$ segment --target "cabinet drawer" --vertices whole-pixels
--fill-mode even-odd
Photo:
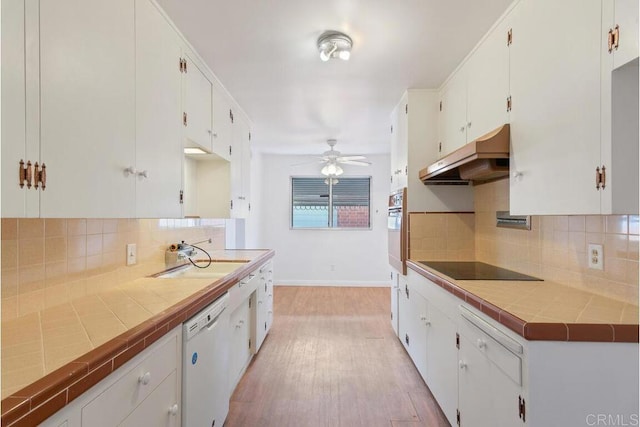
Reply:
[[[497,329],[486,320],[468,310],[464,306],[460,306],[460,310],[462,319],[459,324],[459,333],[465,337],[498,368],[513,380],[518,385],[522,385],[522,358],[515,353],[522,354],[522,345]]]
[[[164,379],[177,369],[178,338],[174,334],[170,339],[158,346],[142,361],[124,373],[121,378],[82,408],[82,424],[94,427],[117,425],[125,418],[162,383]]]
[[[229,298],[228,309],[231,311],[235,310],[241,303],[247,299],[256,288],[259,281],[259,278],[255,271],[253,271],[242,279],[235,285],[229,289]]]
[[[180,418],[180,406],[177,400],[177,372],[174,370],[120,425],[120,427],[137,427],[141,426],[174,427],[179,425],[178,421]]]

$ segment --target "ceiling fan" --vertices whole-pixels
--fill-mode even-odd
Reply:
[[[343,170],[339,165],[341,164],[363,166],[368,166],[373,163],[366,161],[366,157],[362,155],[342,156],[340,152],[334,149],[334,148],[337,143],[337,139],[328,139],[327,144],[329,145],[330,149],[322,154],[322,156],[316,156],[320,159],[317,163],[324,164],[323,168],[321,169],[321,173],[326,176],[337,176],[342,174]],[[293,166],[297,166],[314,162],[306,162],[299,164],[291,165]]]

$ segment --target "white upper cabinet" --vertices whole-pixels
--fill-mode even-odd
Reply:
[[[231,160],[232,132],[232,102],[227,95],[223,87],[217,81],[213,81],[213,115],[212,124],[213,122],[212,149],[213,153],[226,160]]]
[[[183,214],[180,200],[183,154],[181,140],[181,76],[179,62],[181,51],[181,39],[157,8],[148,0],[136,0],[136,166],[137,170],[136,183],[136,217],[179,217]]]
[[[457,71],[448,82],[441,92],[438,121],[439,136],[438,151],[440,157],[454,151],[464,145],[467,141],[466,133],[467,129],[467,67],[465,63],[462,68]]]
[[[478,47],[468,61],[467,73],[467,142],[470,142],[509,122],[508,102],[509,92],[509,33],[510,25],[509,15],[499,22]]]
[[[510,88],[512,100],[511,118],[511,177],[510,208],[512,214],[600,214],[600,191],[596,190],[596,168],[600,163],[600,135],[601,101],[600,90],[601,0],[521,0],[512,13],[513,40],[510,50]]]
[[[616,67],[615,48],[609,53],[609,29],[614,28],[614,3],[609,0],[572,0],[559,3],[549,0],[522,0],[513,12],[513,42],[510,49],[511,135],[512,142],[510,207],[513,214],[632,214],[638,212],[638,74],[637,59]],[[561,33],[553,33],[547,28],[564,28]],[[615,8],[627,3],[615,1]],[[626,57],[637,56],[637,49]],[[624,42],[620,31],[619,42]]]
[[[37,43],[37,33],[30,33],[30,41],[25,44],[25,16],[37,16],[37,11],[25,15],[25,7],[33,6],[33,1],[26,4],[24,0],[2,0],[1,5],[1,37],[2,41],[1,58],[2,64],[12,64],[3,67],[1,76],[2,112],[1,136],[2,180],[2,217],[37,217],[39,213],[39,191],[32,187],[28,189],[25,183],[20,188],[19,171],[20,160],[24,163],[31,162],[33,171],[33,163],[39,160],[39,141],[37,132],[38,97],[26,100],[27,80],[29,81],[29,91],[38,90],[39,81],[36,74],[27,76],[25,63],[32,60],[35,54],[37,67],[38,48]],[[35,127],[32,119],[27,129],[25,111],[29,112],[31,118],[36,114]],[[28,24],[33,24],[33,19]]]
[[[40,78],[40,159],[46,166],[47,181],[46,190],[40,192],[40,217],[135,217],[135,178],[124,172],[128,167],[135,168],[135,58],[134,3],[128,0],[101,1],[97,0],[43,0],[39,2]]]
[[[251,139],[249,122],[237,109],[233,114],[232,143],[232,154],[230,167],[231,179],[231,218],[247,218],[250,212],[250,176],[251,160],[250,137]]]
[[[212,151],[212,110],[213,106],[212,99],[212,85],[203,72],[199,68],[187,52],[184,58],[184,94],[183,103],[185,111],[184,110],[183,124],[185,128],[185,146],[198,146],[208,152]]]
[[[408,111],[409,107],[409,94],[405,93],[400,102],[393,111],[391,117],[392,124],[391,131],[391,190],[395,191],[408,186],[408,162],[409,140],[409,115]]]
[[[439,143],[437,148],[438,158],[446,155],[485,134],[509,122],[507,103],[509,95],[509,51],[508,38],[509,20],[508,16],[499,21],[471,55],[452,76],[440,92],[439,117]]]
[[[638,0],[603,0],[603,12],[604,16],[603,23],[603,28],[608,33],[607,42],[607,49],[613,57],[613,67],[617,68],[637,58],[639,54],[639,4]]]

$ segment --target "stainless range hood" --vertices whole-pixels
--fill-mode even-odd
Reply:
[[[508,123],[499,128],[467,144],[420,171],[418,175],[425,185],[466,185],[473,181],[485,181],[507,176],[509,172],[509,162],[510,128]]]

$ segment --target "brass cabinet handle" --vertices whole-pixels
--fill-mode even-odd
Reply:
[[[20,188],[24,188],[24,182],[26,179],[26,171],[25,164],[23,159],[21,159],[19,163],[19,184]]]
[[[46,184],[47,178],[46,171],[46,167],[45,163],[42,163],[40,172],[39,173],[39,178],[41,183],[41,187],[43,191],[46,189]]]
[[[28,161],[27,164],[26,170],[26,174],[27,188],[29,189],[32,187],[33,173],[32,165],[30,161]]]
[[[39,188],[40,176],[40,172],[39,174],[40,167],[38,162],[35,162],[34,167],[34,189],[38,189]]]
[[[605,189],[606,185],[606,169],[604,165],[603,164],[601,171],[601,188],[604,189]]]
[[[611,53],[612,53],[613,47],[613,31],[611,28],[608,32],[608,52]]]
[[[619,44],[619,25],[616,25],[613,31],[612,36],[613,48],[616,50],[618,50]]]
[[[599,190],[600,188],[600,168],[598,167],[596,167],[596,189]]]

